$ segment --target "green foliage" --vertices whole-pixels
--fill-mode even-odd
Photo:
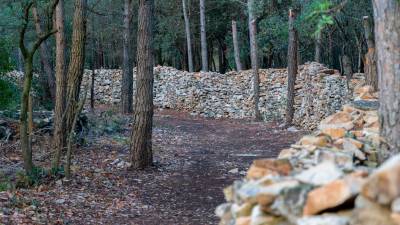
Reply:
[[[7,72],[13,69],[13,66],[11,61],[10,50],[10,43],[3,38],[0,38],[0,74]]]
[[[62,167],[60,168],[47,170],[47,169],[40,167],[34,167],[31,173],[28,174],[23,171],[18,171],[16,175],[16,179],[15,184],[16,188],[28,188],[33,186],[37,186],[44,183],[61,178],[64,176],[64,168]]]
[[[313,23],[316,24],[316,29],[314,33],[316,37],[326,26],[331,25],[334,23],[332,15],[327,14],[329,11],[333,6],[332,2],[328,0],[314,0],[308,8],[305,14],[305,18],[309,23]]]
[[[20,89],[11,81],[7,79],[3,78],[0,77],[0,110],[14,110],[18,107],[20,100]]]

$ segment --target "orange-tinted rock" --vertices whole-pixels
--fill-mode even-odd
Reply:
[[[320,147],[325,147],[328,143],[328,138],[324,136],[316,136],[306,135],[308,136],[304,136],[300,141],[300,144],[303,145],[312,145]]]
[[[362,193],[364,196],[380,204],[387,205],[391,203],[396,198],[400,197],[400,155],[396,155],[388,160],[383,164],[368,178],[367,183],[363,186]]]
[[[346,133],[346,130],[343,128],[326,128],[321,131],[322,133],[327,135],[334,139],[336,139],[344,137]]]
[[[251,223],[251,217],[240,217],[236,219],[236,221],[235,225],[250,225]]]
[[[283,176],[289,175],[289,174],[292,170],[292,165],[291,165],[289,160],[287,159],[258,159],[260,160],[255,160],[249,169],[247,173],[247,178],[250,179],[258,179],[268,175],[285,175]]]
[[[339,206],[347,201],[352,198],[360,192],[361,188],[365,181],[365,174],[361,173],[353,173],[342,179],[334,181],[330,183],[318,188],[311,191],[308,194],[306,203],[303,209],[303,214],[307,216],[308,215],[314,215],[322,211]]]

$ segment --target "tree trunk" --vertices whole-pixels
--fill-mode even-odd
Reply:
[[[377,68],[379,80],[380,100],[380,107],[379,111],[380,117],[380,128],[381,136],[384,137],[388,145],[388,149],[381,152],[381,157],[385,158],[388,156],[399,152],[400,148],[400,99],[399,95],[400,91],[400,3],[396,0],[374,0],[373,2],[375,26],[375,39],[377,47]]]
[[[29,99],[30,91],[32,83],[33,73],[33,55],[31,56],[24,56],[24,79],[23,90],[21,98],[21,103],[20,126],[20,138],[22,153],[24,161],[24,168],[27,174],[31,174],[34,166],[33,164],[31,143],[29,142],[30,138],[28,121]]]
[[[237,71],[241,71],[242,70],[242,66],[240,58],[240,52],[238,38],[237,26],[237,22],[234,20],[232,20],[232,36],[233,40],[234,54],[236,66]]]
[[[55,149],[55,154],[53,159],[52,166],[54,169],[58,168],[59,163],[62,151],[66,144],[65,121],[64,114],[66,106],[66,85],[67,81],[66,72],[66,44],[65,40],[64,19],[64,4],[63,0],[59,0],[55,12],[55,26],[54,26],[57,31],[55,35],[56,45],[56,61],[55,65],[56,69],[56,96],[54,112],[54,126],[53,141],[53,145]]]
[[[49,47],[48,47],[46,42],[43,42],[39,49],[41,62],[44,68],[45,75],[45,79],[43,79],[45,82],[47,89],[50,94],[50,97],[54,104],[56,94],[55,79],[53,72],[52,67],[50,64],[50,59],[48,51]],[[34,19],[36,32],[38,36],[39,35],[43,33],[42,28],[41,21],[36,7],[34,5],[32,8],[32,14]]]
[[[200,0],[200,18],[201,36],[201,46],[202,64],[202,71],[207,72],[208,72],[209,68],[208,67],[208,59],[207,46],[206,29],[205,10],[205,0]]]
[[[288,88],[287,97],[286,120],[286,125],[291,125],[293,120],[295,110],[294,106],[295,100],[295,84],[298,66],[297,59],[298,45],[297,47],[298,42],[297,31],[295,27],[294,28],[294,23],[296,16],[291,8],[289,11],[289,33],[288,56]]]
[[[345,75],[347,80],[347,87],[349,90],[349,83],[352,77],[353,73],[352,68],[352,64],[351,60],[349,56],[345,54],[345,55],[342,56],[343,75]]]
[[[69,134],[72,128],[72,124],[76,113],[75,106],[77,103],[79,98],[80,88],[84,70],[85,52],[86,28],[86,20],[87,0],[75,0],[75,10],[74,14],[73,27],[71,53],[70,62],[67,75],[68,79],[67,86],[67,97],[66,116],[66,120],[67,134]]]
[[[365,34],[365,38],[367,42],[368,47],[368,51],[365,56],[364,70],[365,74],[366,84],[370,85],[376,90],[378,90],[378,81],[376,53],[375,48],[375,43],[373,35],[373,32],[370,25],[369,17],[366,15],[363,19],[363,22]]]
[[[29,130],[28,120],[29,102],[29,98],[32,84],[33,72],[33,58],[35,53],[42,43],[47,40],[50,36],[57,31],[51,30],[53,31],[47,30],[46,33],[41,33],[36,40],[30,49],[27,48],[25,44],[25,37],[28,26],[30,10],[34,3],[30,1],[23,9],[23,20],[21,28],[19,35],[19,47],[23,56],[24,60],[24,80],[23,89],[21,97],[20,124],[20,136],[21,148],[24,161],[24,168],[27,174],[31,174],[34,166],[33,165],[32,155],[31,140]],[[59,1],[55,0],[52,3],[53,7]],[[53,11],[51,11],[50,16],[52,16]]]
[[[249,26],[250,45],[251,57],[251,62],[253,73],[254,78],[253,79],[253,85],[254,115],[256,120],[261,120],[261,117],[259,109],[259,77],[258,68],[259,64],[258,59],[256,33],[256,20],[254,17],[254,0],[248,0]]]
[[[321,63],[321,42],[322,30],[318,32],[315,40],[315,59],[314,57],[315,62]]]
[[[182,0],[183,11],[185,24],[185,29],[187,44],[187,54],[188,62],[189,72],[194,72],[193,60],[192,45],[190,27],[190,23],[189,18],[187,13],[186,4],[186,0]]]
[[[121,90],[121,103],[122,113],[132,113],[133,107],[133,70],[132,47],[131,33],[132,21],[132,0],[125,0],[124,7],[124,24],[123,47],[123,70]]]
[[[135,106],[133,128],[131,139],[131,144],[130,148],[132,168],[135,169],[142,169],[152,165],[153,161],[152,148],[152,136],[153,114],[153,85],[154,81],[153,68],[153,18],[154,0],[139,0],[138,29],[138,33],[137,44],[138,42],[137,55],[138,62],[137,67],[137,74],[135,102]]]

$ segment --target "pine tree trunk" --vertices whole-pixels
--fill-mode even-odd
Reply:
[[[153,114],[153,84],[154,80],[153,69],[153,47],[153,20],[154,0],[139,0],[138,29],[138,35],[137,42],[138,46],[137,51],[137,57],[138,61],[137,66],[137,74],[135,102],[133,129],[131,139],[131,144],[130,148],[132,168],[135,169],[142,169],[151,166],[153,162],[152,147],[152,136]]]
[[[237,22],[234,20],[232,20],[232,36],[233,40],[234,54],[236,66],[237,71],[241,71],[242,70],[242,66],[240,58],[240,52],[238,38],[237,26]]]
[[[294,106],[295,100],[295,84],[298,66],[297,59],[298,45],[297,47],[298,42],[297,31],[294,26],[294,22],[296,17],[295,13],[290,8],[289,13],[289,33],[288,56],[288,88],[287,97],[286,120],[286,125],[291,125],[293,120],[295,110]]]
[[[400,3],[396,0],[374,0],[373,2],[375,26],[375,36],[376,46],[378,75],[379,79],[380,101],[380,107],[379,111],[380,117],[380,132],[387,142],[388,146],[387,152],[382,149],[381,156],[383,158],[396,153],[399,153],[400,149],[400,92]]]
[[[123,47],[123,70],[121,90],[121,101],[122,113],[132,113],[133,107],[133,65],[131,32],[132,22],[132,0],[125,0],[124,7],[124,24]]]
[[[66,143],[65,120],[63,116],[65,111],[66,105],[66,85],[67,81],[66,72],[66,44],[65,40],[64,19],[64,4],[63,0],[59,0],[55,12],[55,21],[54,26],[57,31],[55,35],[56,45],[56,60],[55,64],[56,70],[56,96],[54,112],[54,126],[53,141],[53,145],[55,149],[55,153],[52,164],[52,168],[57,168],[59,164],[61,154]]]
[[[208,63],[207,41],[206,34],[206,28],[205,9],[205,0],[200,0],[200,18],[201,36],[201,46],[202,64],[202,71],[207,72],[208,72],[209,68]]]
[[[67,76],[68,77],[67,86],[67,98],[66,115],[66,119],[67,135],[71,130],[73,121],[76,113],[75,106],[77,104],[79,97],[81,82],[83,77],[85,56],[86,25],[86,20],[87,0],[75,0],[75,8],[73,24],[74,30],[73,30],[70,62],[69,64]]]
[[[185,29],[187,44],[187,54],[188,62],[189,72],[194,72],[193,60],[192,45],[191,37],[190,24],[189,18],[187,13],[186,0],[182,0],[182,4],[184,17],[185,25]]]
[[[49,47],[47,45],[45,41],[40,47],[39,49],[41,62],[44,68],[45,75],[44,82],[45,86],[50,94],[50,98],[53,102],[55,101],[56,93],[56,89],[55,78],[53,72],[52,66],[50,64],[50,57],[48,51]],[[41,21],[36,7],[32,7],[32,13],[35,23],[35,27],[37,35],[39,35],[43,33]]]
[[[376,53],[375,48],[375,43],[373,35],[373,32],[370,25],[369,17],[365,16],[363,19],[363,23],[365,35],[365,38],[367,42],[368,47],[368,51],[365,56],[365,74],[366,84],[370,85],[376,90],[378,90],[378,81]]]
[[[253,79],[253,93],[254,107],[254,111],[255,119],[257,120],[261,120],[261,117],[259,109],[259,77],[258,68],[259,64],[258,59],[256,33],[256,20],[254,17],[254,0],[248,0],[249,26],[250,45],[251,57],[251,62],[253,73],[254,78]]]
[[[321,42],[322,30],[319,32],[318,33],[316,37],[315,44],[315,59],[314,57],[315,62],[321,63]]]

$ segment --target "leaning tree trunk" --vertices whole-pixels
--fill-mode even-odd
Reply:
[[[80,88],[84,70],[85,52],[86,28],[86,20],[87,0],[75,0],[75,8],[73,24],[74,30],[73,29],[72,40],[71,55],[68,69],[67,78],[67,95],[66,118],[66,133],[69,134],[72,128],[73,121],[76,113],[76,105],[79,99]]]
[[[259,109],[259,77],[258,68],[259,64],[258,59],[256,33],[256,20],[254,17],[254,0],[248,0],[249,26],[250,45],[251,57],[251,62],[253,73],[254,78],[253,79],[253,93],[254,107],[254,111],[255,119],[257,120],[261,120],[261,115]]]
[[[295,100],[295,84],[298,66],[297,57],[298,59],[297,53],[298,55],[298,48],[297,43],[298,45],[297,31],[294,25],[296,15],[291,8],[289,11],[289,33],[288,56],[288,88],[287,97],[286,120],[286,125],[291,125],[293,120],[295,110],[294,106]]]
[[[233,41],[234,53],[235,60],[237,71],[241,71],[242,70],[242,66],[240,58],[240,52],[238,38],[237,26],[237,22],[234,20],[232,20],[232,37]]]
[[[184,14],[185,28],[186,37],[187,45],[187,52],[188,62],[189,72],[193,72],[194,70],[193,61],[192,44],[191,37],[190,24],[189,17],[187,13],[186,0],[182,0],[183,14]]]
[[[206,29],[205,10],[205,0],[200,0],[200,19],[201,37],[201,46],[202,64],[202,71],[206,72],[209,70],[208,59],[207,42],[206,33]]]
[[[55,101],[56,91],[55,77],[54,76],[52,67],[50,64],[49,48],[46,42],[42,43],[42,44],[39,49],[41,62],[44,68],[45,75],[45,79],[43,79],[46,88],[45,88],[50,94],[50,98],[53,102]],[[38,36],[39,35],[43,33],[41,21],[36,6],[32,7],[32,14],[34,19],[36,32]]]
[[[400,152],[400,68],[400,3],[396,0],[374,0],[373,2],[375,26],[375,35],[377,59],[378,59],[377,64],[379,81],[380,99],[380,106],[379,110],[380,118],[380,133],[385,139],[388,145],[387,151],[382,149],[381,157],[385,158],[390,155]]]
[[[371,28],[369,18],[370,17],[366,16],[363,19],[364,30],[365,34],[365,38],[367,42],[368,47],[368,51],[365,56],[365,77],[366,83],[374,88],[374,90],[378,90],[378,81],[376,52],[375,49],[375,43],[373,35],[373,31]]]
[[[123,47],[123,70],[121,90],[121,103],[122,113],[132,113],[133,107],[133,69],[132,46],[131,34],[132,20],[132,0],[125,0],[124,7],[124,24]]]
[[[55,12],[55,20],[54,24],[57,31],[55,35],[56,45],[56,58],[55,62],[56,82],[56,96],[54,112],[54,123],[53,142],[53,146],[55,150],[55,154],[53,159],[52,166],[54,169],[58,168],[61,153],[66,144],[65,120],[63,116],[65,111],[66,105],[66,85],[67,81],[66,72],[66,44],[65,40],[64,19],[64,4],[63,0],[59,0]]]
[[[137,52],[137,57],[138,61],[137,66],[137,76],[134,117],[133,128],[131,139],[131,144],[130,148],[132,168],[135,169],[142,169],[152,165],[153,161],[152,148],[152,135],[153,113],[153,84],[154,80],[153,69],[153,18],[154,0],[139,0],[138,29],[138,36],[137,41],[138,45]]]

